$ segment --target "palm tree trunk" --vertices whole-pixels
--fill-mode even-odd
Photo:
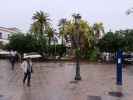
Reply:
[[[50,56],[50,48],[51,42],[51,38],[49,37],[48,43],[49,53],[48,51],[48,56]]]

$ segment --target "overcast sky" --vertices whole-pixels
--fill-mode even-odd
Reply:
[[[60,18],[68,18],[74,13],[79,13],[81,14],[83,19],[87,20],[90,24],[93,24],[95,22],[103,22],[106,30],[116,30],[129,28],[133,28],[133,14],[127,16],[125,13],[127,9],[132,8],[133,6],[133,0],[1,0],[0,7],[0,26],[9,27],[16,27],[22,30],[22,31],[26,31],[29,29],[30,25],[32,22],[32,16],[35,11],[37,11],[41,10],[48,13],[51,19],[51,23],[55,24],[54,25],[54,28],[57,28],[57,24]]]

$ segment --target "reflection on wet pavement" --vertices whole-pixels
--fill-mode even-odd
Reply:
[[[88,96],[88,100],[101,100],[101,97],[99,96]]]
[[[15,70],[13,71],[11,70],[11,66],[9,62],[5,60],[1,60],[0,63],[0,69],[1,67],[0,74],[0,100],[52,100],[131,100],[133,97],[133,85],[132,87],[133,79],[133,75],[129,74],[133,74],[133,70],[130,70],[132,66],[127,67],[123,72],[124,79],[124,83],[122,92],[124,93],[124,96],[121,98],[110,96],[108,93],[111,91],[116,91],[115,78],[116,69],[115,71],[115,65],[111,64],[92,64],[82,63],[81,66],[81,71],[82,81],[76,82],[78,81],[74,81],[75,73],[75,64],[71,62],[54,62],[45,63],[47,62],[41,63],[34,63],[33,66],[34,72],[32,76],[31,85],[31,87],[27,87],[27,86],[22,84],[23,73],[21,67],[20,69],[20,64],[16,64],[15,66]],[[95,96],[93,97],[87,97],[89,96]]]

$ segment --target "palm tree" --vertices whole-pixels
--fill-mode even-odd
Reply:
[[[64,44],[64,40],[65,30],[65,26],[67,22],[65,18],[62,18],[59,22],[59,26],[60,34],[62,38],[62,46]]]
[[[48,37],[48,45],[50,46],[51,45],[51,41],[54,35],[54,32],[53,28],[49,27],[48,26],[46,31],[45,31]]]
[[[87,21],[81,20],[80,19],[78,31],[80,31],[78,33],[80,37],[79,43],[81,44],[79,46],[82,48],[88,48],[92,46],[92,41],[94,38],[94,34],[93,29],[89,24]],[[76,23],[75,25],[74,20],[70,20],[69,22],[68,20],[65,26],[65,33],[68,37],[69,39],[67,40],[70,40],[72,47],[75,48],[76,46],[75,36],[77,35]]]
[[[43,34],[44,36],[45,31],[49,25],[49,19],[50,21],[48,14],[43,12],[44,11],[40,11],[38,12],[37,10],[36,14],[35,12],[32,18],[34,21],[31,27],[31,32],[35,34],[37,34],[41,37]]]
[[[47,48],[43,47],[46,45],[43,45],[47,43],[46,34],[45,33],[49,25],[49,19],[50,21],[48,14],[43,12],[44,11],[38,11],[34,13],[32,17],[33,21],[32,26],[31,24],[31,29],[30,30],[33,35],[34,35],[37,40],[38,45],[41,47],[40,50],[41,51],[40,54],[44,57],[45,57],[44,52],[47,52]]]
[[[47,50],[49,57],[50,55],[50,51],[49,53],[51,42],[54,36],[54,32],[53,28],[52,28],[49,26],[48,26],[45,31],[46,34],[48,38],[48,50],[47,48],[48,52]]]
[[[81,41],[80,39],[81,43],[80,41],[81,45],[80,43],[81,48],[85,49],[92,48],[93,47],[94,35],[93,29],[89,24],[89,23],[83,20],[81,20],[80,25],[80,33]]]

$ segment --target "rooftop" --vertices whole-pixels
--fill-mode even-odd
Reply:
[[[4,27],[0,27],[0,31],[3,31],[13,33],[20,32],[20,30],[19,29],[15,27],[9,28]]]

